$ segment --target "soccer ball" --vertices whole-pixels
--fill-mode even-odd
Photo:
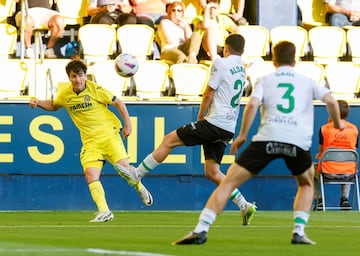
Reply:
[[[136,57],[130,54],[126,53],[121,53],[123,54],[118,55],[115,60],[115,70],[117,73],[118,74],[123,77],[130,77],[134,75],[138,70],[139,66],[139,63]]]

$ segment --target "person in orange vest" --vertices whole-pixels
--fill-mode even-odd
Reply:
[[[334,128],[331,118],[329,118],[329,122],[321,127],[319,133],[319,152],[316,156],[316,159],[320,159],[324,151],[329,147],[349,149],[356,149],[358,146],[358,129],[356,125],[346,121],[348,115],[350,110],[348,103],[343,100],[338,100],[338,103],[340,111],[341,120],[345,126],[345,129],[341,130]],[[345,178],[352,175],[356,164],[352,162],[334,163],[324,162],[322,171],[325,178],[334,179]],[[349,194],[351,186],[350,184],[344,185],[341,185],[341,196],[340,205],[342,209],[347,210],[351,209],[349,201]],[[322,210],[322,198],[318,196],[320,187],[319,178],[319,165],[315,177],[315,198],[318,198],[318,206],[317,210]]]

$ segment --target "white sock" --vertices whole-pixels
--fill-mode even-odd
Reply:
[[[348,199],[349,199],[350,189],[351,191],[351,185],[347,184],[342,184],[341,187],[341,193],[342,197],[344,197]]]
[[[247,202],[246,200],[239,190],[237,188],[231,193],[230,198],[241,210],[246,210],[247,206]]]
[[[294,214],[294,226],[293,233],[297,233],[298,235],[302,236],[305,234],[304,230],[309,218],[309,213],[305,211],[295,211]]]
[[[216,219],[216,214],[211,210],[207,208],[204,208],[201,213],[199,219],[198,223],[194,230],[195,233],[199,233],[203,231],[208,232],[209,229],[212,224]]]
[[[141,176],[143,177],[144,176],[149,172],[155,168],[159,165],[161,164],[159,163],[153,158],[152,154],[147,155],[145,158],[136,169],[137,173]]]

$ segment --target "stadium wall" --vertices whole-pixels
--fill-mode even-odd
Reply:
[[[47,112],[40,109],[31,109],[27,103],[16,103],[2,102],[0,109],[0,210],[96,210],[87,188],[79,160],[79,153],[81,145],[78,131],[72,123],[65,110]],[[201,146],[194,147],[177,147],[165,162],[144,179],[143,183],[151,190],[155,200],[154,205],[149,208],[143,205],[137,194],[123,179],[119,178],[110,164],[105,164],[101,179],[103,183],[110,208],[116,210],[198,210],[202,209],[208,197],[216,186],[203,176],[203,158]],[[133,126],[133,133],[125,142],[132,165],[136,165],[159,144],[166,133],[184,124],[196,120],[199,103],[136,103],[128,102],[128,108]],[[248,200],[256,202],[260,210],[291,210],[296,191],[296,183],[281,160],[275,160],[260,175],[244,184],[241,190]],[[327,122],[328,115],[324,104],[315,103],[315,124],[312,151],[313,159],[317,152],[318,142],[318,131],[321,125]],[[349,120],[360,127],[360,107],[356,104],[352,104]],[[233,162],[234,156],[230,155],[228,146],[222,165],[223,172]],[[335,204],[339,199],[339,189],[333,188]],[[257,125],[254,125],[250,132],[250,136],[256,133]],[[237,209],[230,202],[225,209]],[[255,124],[259,124],[259,115],[256,116]]]

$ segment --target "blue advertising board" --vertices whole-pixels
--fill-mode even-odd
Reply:
[[[16,209],[93,209],[94,205],[87,189],[79,159],[81,144],[79,133],[64,109],[54,112],[47,112],[39,108],[31,109],[26,103],[0,103],[0,202],[0,210]],[[194,210],[202,208],[208,196],[215,187],[203,174],[203,158],[201,147],[176,147],[166,160],[144,180],[156,197],[155,203],[151,209],[162,210],[174,209],[185,210]],[[132,135],[124,141],[132,165],[137,166],[145,156],[153,151],[167,133],[189,122],[196,120],[199,103],[177,104],[156,103],[152,104],[127,103],[133,127]],[[261,209],[291,209],[296,190],[296,184],[282,161],[277,160],[267,166],[259,176],[243,185],[241,190],[252,200],[256,201]],[[115,209],[143,209],[143,206],[132,189],[128,187],[125,181],[119,178],[110,164],[105,164],[102,175],[102,181],[107,192],[109,204]],[[314,159],[318,146],[318,131],[321,125],[327,122],[328,115],[324,104],[316,104],[313,144],[311,151]],[[360,109],[356,104],[352,106],[348,120],[360,126]],[[234,160],[234,156],[229,154],[230,146],[227,147],[221,168],[224,172]],[[251,136],[256,133],[260,115],[257,115],[255,122],[250,131],[249,142]],[[235,208],[229,204],[228,209]],[[240,150],[245,149],[245,144]],[[185,198],[189,200],[179,200]]]

